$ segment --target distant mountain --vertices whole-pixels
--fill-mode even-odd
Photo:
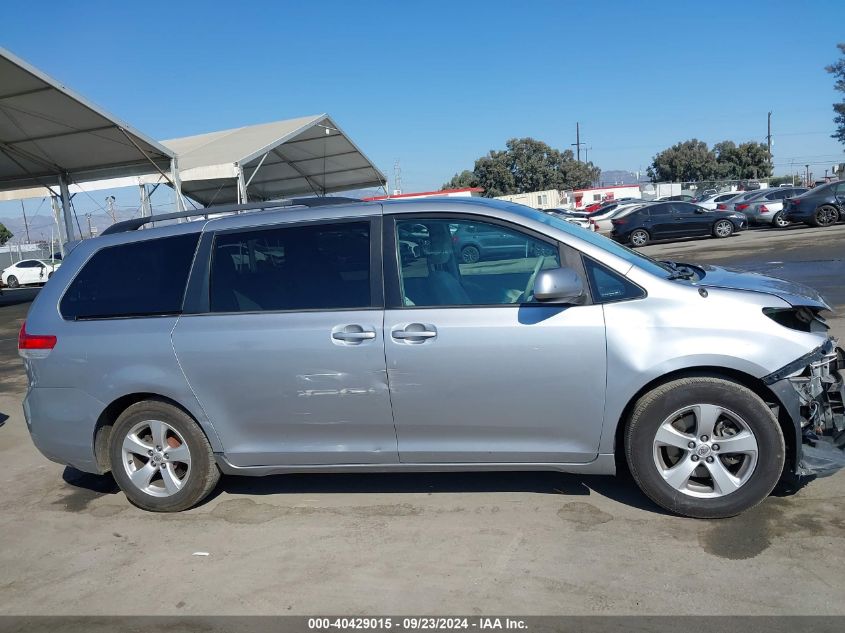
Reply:
[[[600,180],[603,185],[624,184],[638,184],[637,176],[636,173],[624,170],[603,170],[600,177]],[[639,182],[644,182],[644,175],[641,175]]]

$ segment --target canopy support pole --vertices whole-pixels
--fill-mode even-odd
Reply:
[[[63,228],[63,223],[61,219],[61,209],[58,198],[55,194],[50,196],[54,219],[59,237],[59,249],[63,259],[65,254],[64,243],[64,238],[65,232]]]
[[[67,175],[60,172],[58,178],[64,225],[64,235],[61,237],[68,243],[75,241],[72,212],[70,204],[71,197],[69,193]]]

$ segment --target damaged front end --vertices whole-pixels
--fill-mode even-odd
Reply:
[[[845,350],[836,346],[835,339],[828,339],[822,346],[763,378],[763,382],[778,396],[795,425],[795,460],[792,473],[801,477],[830,475],[845,467],[845,380]]]

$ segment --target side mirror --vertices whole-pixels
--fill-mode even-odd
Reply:
[[[539,272],[534,284],[533,294],[535,299],[542,302],[569,303],[578,303],[584,295],[584,288],[580,277],[573,269],[566,267],[562,267],[554,269],[544,270]]]

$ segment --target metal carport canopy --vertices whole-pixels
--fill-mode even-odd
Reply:
[[[169,171],[173,155],[170,150],[110,115],[5,49],[0,48],[0,191],[32,187],[58,185],[61,176],[67,182],[79,182]]]
[[[281,198],[306,194],[318,195],[361,188],[386,186],[386,178],[327,114],[311,116],[243,127],[193,136],[162,141],[177,157],[182,193],[206,205]]]

